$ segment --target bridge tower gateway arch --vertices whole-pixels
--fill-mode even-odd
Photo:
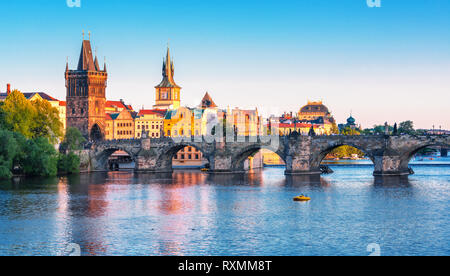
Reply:
[[[374,164],[374,176],[407,175],[411,174],[408,165],[412,157],[421,149],[430,146],[450,147],[450,136],[386,136],[382,135],[360,136],[302,136],[298,135],[293,136],[276,137],[279,141],[274,145],[270,139],[275,137],[242,137],[232,141],[221,141],[207,142],[205,138],[198,141],[198,137],[181,141],[176,141],[171,138],[164,137],[157,139],[144,138],[139,140],[98,141],[94,143],[89,153],[91,170],[105,170],[107,157],[116,150],[123,150],[130,154],[136,164],[136,171],[156,173],[163,173],[172,172],[172,166],[171,161],[174,154],[182,147],[191,146],[201,150],[210,163],[210,173],[243,173],[243,160],[264,147],[276,153],[286,162],[286,175],[308,175],[321,174],[320,163],[329,152],[338,147],[348,145],[360,149]]]
[[[66,111],[67,127],[73,127],[79,129],[85,138],[91,141],[103,140],[105,136],[105,112],[107,77],[106,63],[103,69],[100,68],[97,56],[93,56],[90,40],[83,40],[77,69],[73,70],[69,70],[68,62],[66,66],[65,76],[67,93],[66,98],[67,104]]]

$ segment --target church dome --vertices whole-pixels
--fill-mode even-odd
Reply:
[[[301,108],[300,112],[301,114],[310,113],[318,113],[329,114],[329,111],[327,107],[321,102],[308,102],[308,104]]]
[[[355,125],[356,122],[355,117],[354,119],[351,115],[347,120],[347,124],[350,125]]]

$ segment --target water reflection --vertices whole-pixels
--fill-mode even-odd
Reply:
[[[307,186],[321,189],[330,187],[331,185],[329,181],[328,181],[320,175],[288,175],[285,182],[286,187],[307,187]]]
[[[421,253],[446,252],[450,239],[447,214],[450,177],[448,170],[437,176],[435,172],[416,170],[417,174],[412,177],[371,177],[371,168],[338,168],[335,174],[324,177],[317,175],[295,176],[285,176],[283,168],[254,171],[249,174],[228,175],[210,174],[192,171],[178,171],[173,174],[153,174],[126,172],[117,172],[86,174],[46,179],[34,178],[0,182],[0,255],[57,255],[70,243],[80,244],[84,255],[303,255],[365,254],[364,247],[361,252],[354,251],[363,244],[382,241],[386,254],[400,252],[407,254],[417,240],[427,241],[428,245]],[[293,202],[291,198],[305,192],[313,198],[312,202],[301,204]],[[427,227],[417,224],[427,217]],[[429,233],[438,233],[439,241],[435,240]]]
[[[408,188],[412,187],[408,176],[375,176],[374,179],[374,186],[380,188],[400,188],[400,187],[404,188]]]

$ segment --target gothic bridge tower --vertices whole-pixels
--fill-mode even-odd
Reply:
[[[103,140],[105,136],[105,107],[106,99],[105,92],[107,85],[107,72],[105,63],[103,70],[101,70],[98,61],[97,56],[93,60],[93,55],[90,40],[83,40],[78,66],[77,70],[70,70],[67,62],[65,74],[67,92],[66,96],[67,106],[66,114],[67,122],[67,127],[74,127],[80,130],[87,140],[94,141]]]
[[[156,103],[153,107],[156,109],[162,109],[166,110],[172,108],[177,110],[180,106],[180,93],[181,87],[176,84],[174,80],[174,65],[171,59],[170,51],[168,47],[166,57],[163,62],[163,66],[162,73],[163,78],[161,82],[156,88]]]

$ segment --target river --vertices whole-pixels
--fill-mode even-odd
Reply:
[[[171,175],[156,175],[119,172],[85,174],[66,177],[17,179],[0,182],[0,255],[65,255],[72,243],[80,246],[82,255],[231,255],[282,255],[369,255],[368,244],[378,244],[381,255],[450,255],[450,159],[441,159],[418,161],[411,165],[417,174],[408,177],[376,178],[372,177],[373,167],[365,161],[330,165],[336,173],[320,177],[285,177],[283,168],[269,168],[246,175],[216,176],[194,171],[178,171]],[[293,197],[303,193],[309,195],[313,200],[305,203],[294,202]]]

